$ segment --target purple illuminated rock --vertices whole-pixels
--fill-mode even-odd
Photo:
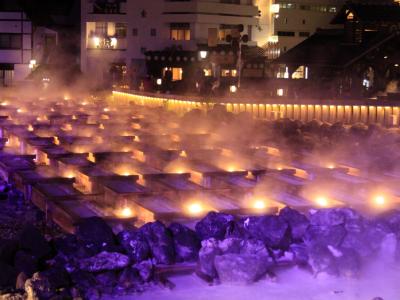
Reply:
[[[51,248],[48,243],[38,229],[37,229],[32,225],[27,225],[21,230],[19,237],[19,244],[20,248],[29,252],[33,255],[40,259],[47,257],[51,252]]]
[[[310,215],[310,221],[311,225],[320,226],[332,226],[345,224],[346,219],[346,215],[341,211],[334,208],[327,208],[325,209],[321,209],[317,210]]]
[[[309,249],[309,263],[315,275],[320,275],[318,274],[324,273],[330,275],[338,275],[338,271],[336,263],[335,258],[327,246],[317,245],[313,246]]]
[[[336,258],[336,262],[338,271],[340,276],[347,277],[358,277],[360,273],[361,269],[361,259],[359,255],[355,249],[341,248],[339,250],[340,252]]]
[[[137,268],[133,267],[128,267],[123,270],[120,275],[118,281],[118,286],[120,290],[126,290],[131,289],[137,285],[139,285],[143,283],[143,281]]]
[[[129,265],[130,261],[129,257],[123,254],[114,252],[108,252],[104,251],[92,257],[79,260],[79,268],[82,270],[92,272],[96,272],[108,270],[115,270],[124,268]]]
[[[102,218],[98,217],[91,217],[89,218],[83,219],[77,224],[76,229],[76,235],[78,240],[83,243],[88,247],[99,248],[115,244],[114,236],[113,232],[111,228]]]
[[[214,258],[218,255],[222,254],[222,251],[220,250],[218,241],[214,238],[209,238],[211,239],[203,240],[201,243],[202,246],[199,252],[199,258],[196,273],[201,277],[208,281],[212,281],[213,279],[217,277],[217,272],[214,265]]]
[[[347,233],[345,229],[344,225],[335,225],[333,226],[310,226],[307,230],[304,236],[304,241],[306,245],[312,246],[317,245],[326,246],[330,245],[331,246],[337,247],[341,244],[345,237]]]
[[[185,226],[178,223],[174,223],[169,226],[169,229],[172,233],[174,242],[175,256],[177,262],[192,261],[197,260],[198,256],[198,252],[200,248],[200,242],[195,232]]]
[[[244,225],[249,234],[252,238],[262,240],[268,247],[275,248],[285,248],[289,246],[291,242],[291,235],[289,225],[284,219],[278,216],[271,215],[269,216],[263,216],[249,217],[244,221]]]
[[[198,236],[203,240],[211,238],[215,238],[220,240],[224,239],[227,229],[231,221],[234,221],[234,217],[231,215],[222,213],[210,212],[206,216],[196,224],[195,229]]]
[[[165,225],[158,221],[154,222],[143,225],[140,229],[140,231],[143,235],[147,241],[150,247],[152,256],[153,256],[158,264],[171,264],[175,261],[174,244],[171,232],[165,227]]]
[[[306,245],[302,244],[291,244],[288,250],[290,252],[293,254],[293,262],[299,265],[306,265],[308,262],[309,258],[308,249]]]
[[[140,276],[144,282],[147,282],[154,278],[154,267],[155,267],[151,261],[150,260],[146,260],[136,264],[134,266],[138,271]]]
[[[108,270],[95,274],[97,285],[102,292],[107,293],[112,293],[113,288],[117,285],[118,281],[118,276],[116,272]]]
[[[139,262],[145,260],[149,258],[151,254],[151,250],[149,245],[142,233],[136,230],[126,230],[119,233],[117,237],[120,243],[123,247],[125,251],[134,263]]]
[[[256,281],[266,274],[270,265],[267,259],[261,256],[256,255],[234,254],[226,254],[222,255],[217,255],[214,260],[214,264],[219,278],[222,283],[228,283],[247,284],[252,283]]]
[[[297,241],[300,241],[303,237],[310,223],[306,216],[293,209],[289,207],[286,207],[279,211],[279,216],[282,218],[289,224],[292,238]]]

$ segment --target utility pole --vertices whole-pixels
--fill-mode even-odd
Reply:
[[[249,40],[249,38],[247,34],[242,34],[243,30],[244,31],[244,27],[241,23],[238,27],[238,35],[233,37],[231,34],[226,37],[226,41],[231,44],[233,48],[237,48],[238,51],[237,64],[236,66],[238,79],[237,81],[237,85],[238,89],[240,88],[241,84],[241,79],[242,59],[242,45],[243,43],[247,43]]]

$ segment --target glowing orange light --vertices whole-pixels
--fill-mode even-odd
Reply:
[[[198,202],[192,202],[194,203],[190,203],[187,207],[187,211],[190,212],[188,213],[194,216],[201,214],[204,210],[204,208],[202,204]]]
[[[384,196],[382,195],[378,195],[374,197],[374,203],[379,206],[382,206],[386,204],[386,200]]]
[[[129,207],[125,206],[127,207],[122,208],[118,213],[118,216],[122,218],[129,218],[133,216],[134,214],[133,215],[133,210]]]
[[[320,196],[316,198],[316,202],[319,206],[324,207],[328,207],[329,203],[327,198],[322,196]]]
[[[253,204],[253,208],[258,210],[262,210],[266,208],[267,206],[265,201],[261,200],[256,200]]]

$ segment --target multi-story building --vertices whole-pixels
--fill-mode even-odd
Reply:
[[[326,29],[338,27],[329,23],[341,8],[345,2],[345,0],[275,0],[272,11],[274,23],[273,28],[274,33],[270,40],[275,44],[275,48],[281,53],[285,52],[303,41],[317,31],[318,28],[324,28]]]
[[[18,1],[2,1],[0,8],[0,86],[11,86],[14,82],[23,80],[30,72],[30,67],[32,67],[32,24],[20,7],[14,2]]]
[[[154,0],[148,1],[118,0],[114,1],[100,0],[83,0],[81,6],[81,29],[82,33],[81,52],[81,68],[84,73],[99,75],[108,80],[113,79],[117,81],[122,78],[131,83],[138,77],[148,74],[161,78],[169,70],[173,81],[192,77],[198,67],[203,68],[206,75],[211,74],[218,76],[236,76],[236,68],[238,52],[227,40],[228,36],[248,35],[249,40],[244,48],[257,47],[253,34],[258,30],[259,22],[259,10],[256,4],[258,0],[191,0],[186,1],[178,0]],[[250,64],[260,70],[259,74],[263,73],[259,64]],[[247,74],[256,74],[251,72]]]

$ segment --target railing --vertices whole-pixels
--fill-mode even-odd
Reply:
[[[115,102],[122,103],[134,102],[135,104],[156,107],[162,106],[179,114],[183,114],[193,109],[197,109],[206,110],[211,108],[216,104],[224,105],[228,111],[233,113],[248,112],[254,117],[270,120],[275,120],[281,118],[288,118],[300,120],[305,122],[310,121],[315,119],[320,121],[329,123],[342,122],[346,124],[363,123],[376,123],[386,126],[398,126],[400,115],[400,104],[393,101],[353,100],[322,100],[306,99],[300,100],[268,99],[264,100],[260,99],[245,101],[239,98],[227,98],[211,99],[195,96],[184,96],[134,92],[130,91],[113,91],[113,98]]]

